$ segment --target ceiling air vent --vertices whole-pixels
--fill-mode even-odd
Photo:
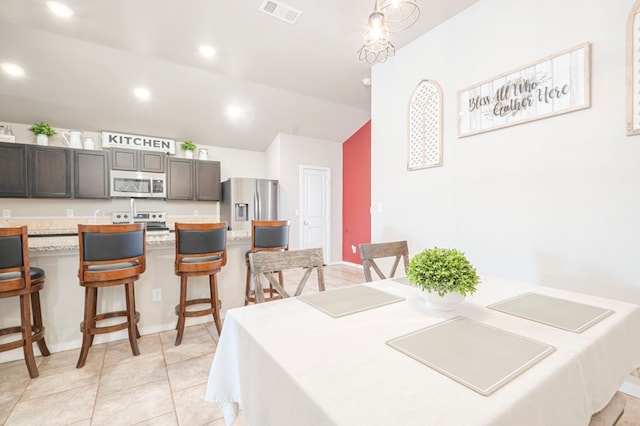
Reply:
[[[294,24],[298,19],[302,12],[291,7],[283,3],[272,0],[264,0],[259,10],[271,16],[286,22],[290,24]]]

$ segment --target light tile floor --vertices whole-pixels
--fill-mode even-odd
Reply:
[[[187,327],[181,346],[174,346],[175,334],[173,330],[141,337],[139,341],[141,356],[133,357],[127,339],[91,347],[85,368],[75,369],[79,350],[55,353],[48,357],[37,357],[41,377],[29,379],[23,360],[0,364],[0,425],[202,425],[223,426],[224,422],[221,407],[205,402],[204,396],[207,379],[218,339],[217,333],[212,323]],[[333,264],[325,269],[325,279],[328,289],[364,281],[361,269]],[[640,426],[640,400],[627,396],[627,409],[618,426]],[[284,278],[288,289],[295,289],[300,274],[287,273]],[[305,288],[305,292],[318,291],[314,274]],[[234,425],[242,426],[246,423],[241,413]]]

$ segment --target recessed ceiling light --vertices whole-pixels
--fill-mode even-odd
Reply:
[[[141,100],[148,100],[150,97],[150,91],[144,88],[136,88],[135,90],[134,88],[134,93],[137,98]]]
[[[24,76],[25,72],[23,68],[15,64],[11,63],[2,63],[1,66],[5,73],[15,77],[20,77]]]
[[[207,58],[211,58],[216,55],[216,51],[213,47],[206,45],[201,45],[199,48],[199,53],[200,51],[201,55]]]
[[[226,111],[228,116],[233,119],[237,118],[241,116],[243,112],[242,108],[238,106],[233,105],[228,107]]]
[[[48,0],[47,5],[51,12],[58,16],[67,18],[72,16],[74,12],[73,11],[73,10],[64,4],[54,1],[49,1]]]

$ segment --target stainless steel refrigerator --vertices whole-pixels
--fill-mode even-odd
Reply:
[[[240,231],[251,231],[251,220],[278,220],[279,210],[279,184],[278,180],[247,178],[230,178],[222,183],[222,201],[220,205],[220,219],[226,222],[229,230]]]

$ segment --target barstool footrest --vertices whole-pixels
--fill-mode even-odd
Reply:
[[[21,339],[14,340],[0,344],[0,352],[1,352],[18,348],[23,347],[26,343],[24,338],[19,338]],[[0,329],[0,336],[4,336],[14,334],[22,334],[24,330],[24,326],[11,326]],[[34,325],[32,325],[31,343],[36,343],[44,338],[44,326],[41,330]]]
[[[187,300],[185,303],[185,308],[184,317],[195,317],[207,315],[212,315],[217,309],[213,307],[195,310],[187,311],[186,307],[194,305],[205,304],[212,305],[212,298],[202,298],[198,299]],[[175,311],[176,315],[180,315],[180,306],[179,304],[175,306]],[[220,299],[217,303],[219,309],[221,305]]]
[[[89,334],[103,334],[127,329],[129,326],[128,318],[126,321],[119,323],[107,326],[98,326],[94,327],[89,330]],[[128,317],[127,311],[114,311],[96,315],[94,319],[96,322],[112,318],[119,317]],[[82,321],[80,325],[80,331],[84,333],[86,326],[85,321]],[[135,321],[137,325],[140,319],[140,314],[137,310],[135,313]]]

